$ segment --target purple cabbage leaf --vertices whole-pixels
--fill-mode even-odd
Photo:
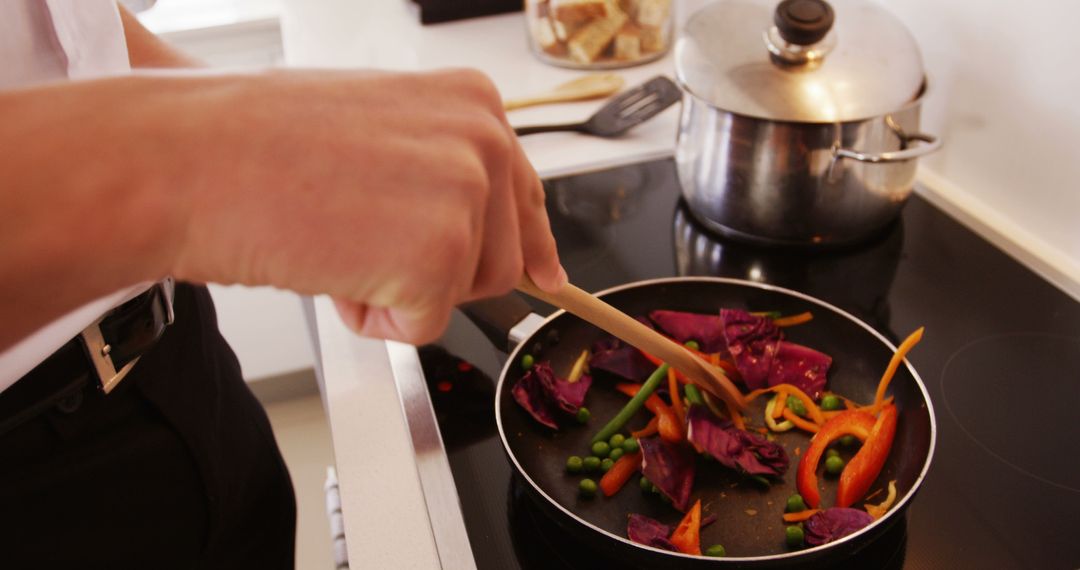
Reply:
[[[723,326],[724,336],[728,349],[746,387],[752,390],[765,387],[769,376],[782,334],[771,318],[753,315],[740,309],[721,309],[720,315]]]
[[[553,429],[558,429],[557,414],[574,415],[582,405],[592,380],[588,374],[583,374],[577,382],[572,383],[555,375],[547,361],[536,363],[516,382],[511,391],[515,401],[539,423]]]
[[[666,525],[646,516],[632,513],[628,516],[627,535],[632,542],[665,550],[678,551],[676,547],[670,542],[669,537],[673,531],[673,527]]]
[[[643,382],[657,368],[635,348],[613,337],[609,337],[594,344],[592,354],[589,361],[589,367],[593,370],[601,370],[635,382]]]
[[[678,510],[685,512],[690,507],[690,498],[695,472],[695,455],[689,447],[666,442],[657,437],[640,439],[639,443],[642,453],[642,473],[650,481],[666,496]]]
[[[785,341],[779,341],[773,360],[773,364],[768,376],[768,386],[774,386],[783,382],[797,387],[815,400],[819,399],[826,384],[826,377],[832,361],[830,356],[810,348]]]
[[[870,514],[860,509],[833,507],[814,514],[804,523],[806,543],[813,546],[825,544],[842,538],[858,531],[872,523],[874,519]]]
[[[702,314],[686,312],[662,310],[657,310],[649,313],[650,319],[666,334],[681,343],[693,340],[699,343],[699,347],[702,352],[711,353],[724,351],[727,347],[724,336],[724,328],[718,314]]]
[[[789,459],[783,447],[760,436],[737,428],[728,420],[716,417],[705,406],[695,405],[689,409],[687,439],[696,447],[712,456],[723,465],[748,475],[782,476],[789,468]]]

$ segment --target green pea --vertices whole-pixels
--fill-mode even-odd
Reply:
[[[806,510],[806,506],[803,497],[797,493],[790,496],[787,500],[785,512],[792,513]]]
[[[793,411],[796,415],[801,416],[806,416],[807,412],[806,408],[802,400],[794,396],[788,396],[786,403],[787,407]]]
[[[606,458],[601,461],[601,471],[605,473],[611,469],[614,464],[613,460],[609,458]]]
[[[699,343],[693,340],[689,340],[685,343],[685,346],[693,350],[700,350],[700,346]]]
[[[577,412],[576,417],[576,421],[583,424],[587,422],[590,419],[591,415],[588,409],[584,407],[580,407]]]
[[[845,464],[844,460],[838,456],[834,456],[832,457],[828,457],[825,462],[825,469],[826,473],[833,476],[837,476],[843,471]]]
[[[855,446],[858,440],[855,436],[851,435],[846,435],[840,438],[840,444],[846,447],[851,447]]]
[[[572,473],[578,473],[582,471],[583,467],[583,461],[581,457],[577,456],[572,456],[567,459],[566,468],[567,472]]]
[[[726,551],[724,547],[720,544],[712,545],[705,549],[704,554],[705,556],[714,557],[722,557],[726,556]]]
[[[585,472],[593,472],[597,471],[600,467],[601,461],[598,457],[592,456],[588,456],[583,459],[583,468]]]
[[[522,356],[521,361],[521,368],[528,370],[533,366],[534,362],[534,357],[530,354],[527,353]]]
[[[586,478],[579,483],[579,492],[582,497],[591,498],[597,493],[597,484],[592,479]]]
[[[802,546],[804,541],[804,529],[797,525],[786,526],[785,532],[787,545],[791,548],[798,548]]]
[[[605,441],[599,441],[592,444],[591,449],[592,454],[598,457],[603,458],[608,456],[610,452],[610,445]]]
[[[650,491],[655,494],[659,494],[660,492],[659,488],[654,484],[652,484],[650,488]]]
[[[749,476],[749,480],[753,482],[758,487],[763,489],[767,489],[771,488],[771,481],[765,477],[760,475]]]
[[[826,411],[831,411],[840,410],[842,406],[842,402],[840,398],[834,395],[830,394],[824,396],[821,401],[821,408]]]
[[[617,433],[612,435],[608,442],[611,448],[614,449],[622,446],[626,439],[624,435]]]
[[[616,461],[622,457],[625,452],[622,447],[616,447],[610,450],[609,458],[613,461]]]
[[[838,457],[840,456],[840,452],[834,448],[831,448],[827,449],[826,454],[825,453],[826,458],[833,457]]]
[[[642,476],[639,481],[639,485],[642,491],[651,492],[653,486],[651,482],[646,477]]]
[[[631,437],[625,440],[622,445],[622,449],[627,453],[636,453],[639,449],[639,444],[636,439]]]

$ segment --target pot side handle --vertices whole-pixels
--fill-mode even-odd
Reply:
[[[921,133],[908,134],[903,137],[905,144],[915,141],[926,143],[901,150],[876,153],[865,153],[849,149],[834,147],[833,151],[835,159],[850,158],[861,162],[876,163],[890,163],[901,162],[917,158],[937,151],[942,146],[942,142],[938,136]]]
[[[532,307],[520,296],[512,292],[502,296],[478,300],[461,304],[458,308],[499,350],[509,353],[516,345],[533,333],[544,319],[533,312]]]

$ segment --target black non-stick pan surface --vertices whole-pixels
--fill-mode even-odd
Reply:
[[[716,515],[717,521],[702,530],[701,548],[721,543],[728,553],[725,558],[693,557],[638,545],[626,539],[627,515],[637,512],[674,526],[683,515],[656,495],[641,491],[636,476],[614,497],[580,498],[577,484],[584,475],[567,474],[564,463],[570,455],[588,456],[590,439],[628,400],[613,388],[620,379],[597,372],[585,403],[593,417],[586,425],[567,424],[556,432],[538,424],[511,398],[511,387],[523,374],[520,358],[529,351],[536,361],[549,361],[557,374],[565,376],[580,353],[608,335],[572,315],[558,311],[513,351],[499,379],[496,397],[496,420],[509,460],[523,480],[527,492],[559,524],[595,548],[637,567],[772,566],[830,562],[854,553],[883,532],[902,514],[928,470],[933,452],[936,431],[933,412],[924,386],[909,362],[900,367],[889,389],[901,414],[890,456],[872,490],[882,488],[895,479],[899,498],[887,515],[861,531],[824,546],[794,550],[786,547],[782,514],[787,497],[796,492],[795,481],[799,454],[807,449],[810,435],[795,429],[775,436],[788,452],[792,465],[781,481],[766,489],[713,462],[699,459],[691,501],[701,498],[705,516]],[[829,354],[833,359],[826,389],[860,402],[870,403],[881,376],[894,351],[894,346],[872,328],[832,305],[793,291],[745,281],[715,278],[671,278],[623,285],[599,294],[604,300],[634,317],[661,309],[717,314],[721,307],[760,311],[778,311],[786,315],[812,311],[813,321],[785,329],[786,339]],[[834,504],[836,480],[819,473],[823,507]],[[753,426],[761,427],[765,398],[761,398],[746,413]],[[642,410],[625,431],[643,427],[650,414]],[[843,453],[848,460],[855,449]],[[883,492],[871,502],[880,502]]]

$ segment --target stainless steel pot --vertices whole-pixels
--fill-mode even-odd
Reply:
[[[904,27],[874,3],[834,0],[836,12],[822,0],[786,0],[778,6],[756,1],[722,0],[692,15],[676,49],[677,76],[687,95],[681,118],[676,150],[679,179],[692,214],[704,225],[729,237],[776,245],[838,245],[858,241],[875,233],[896,217],[913,188],[918,157],[940,148],[939,138],[919,132],[920,107],[927,85],[916,45]]]

